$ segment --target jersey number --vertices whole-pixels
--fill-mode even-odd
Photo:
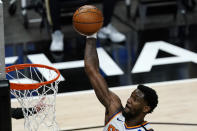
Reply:
[[[120,131],[113,126],[113,125],[109,125],[108,130],[109,131]]]

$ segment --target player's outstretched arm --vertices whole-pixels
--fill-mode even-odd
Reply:
[[[86,40],[85,57],[85,69],[86,73],[88,76],[93,88],[95,92],[97,97],[101,103],[105,106],[107,112],[109,112],[109,115],[114,113],[122,107],[121,101],[120,100],[118,96],[113,93],[109,90],[106,82],[102,75],[100,74],[99,69],[99,64],[98,55],[96,49],[96,39],[94,38],[87,38]]]

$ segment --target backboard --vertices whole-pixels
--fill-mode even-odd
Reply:
[[[4,42],[4,29],[3,14],[3,6],[1,0],[0,1],[0,80],[5,79],[5,57]]]
[[[7,79],[6,81],[5,68],[5,56],[4,33],[4,26],[3,9],[3,4],[1,0],[0,1],[0,105],[1,103],[0,110],[0,131],[10,131],[12,130],[11,126],[10,103],[10,96],[9,83]]]

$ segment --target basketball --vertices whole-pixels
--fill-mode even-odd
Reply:
[[[76,10],[73,16],[73,26],[76,31],[81,34],[84,35],[88,36],[93,34],[99,31],[100,27],[101,28],[103,24],[103,16],[101,11],[96,7],[92,5],[85,5]]]

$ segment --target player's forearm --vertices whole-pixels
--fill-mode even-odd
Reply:
[[[98,55],[96,49],[96,39],[94,38],[89,38],[86,40],[85,57],[85,70],[90,80],[92,86],[97,96],[97,97],[104,106],[108,106],[109,100],[109,91],[107,85],[107,84],[102,76],[99,72],[99,64]]]
[[[89,68],[99,71],[99,64],[98,55],[96,49],[96,39],[94,38],[87,38],[86,41],[85,56],[85,69],[91,69]]]

